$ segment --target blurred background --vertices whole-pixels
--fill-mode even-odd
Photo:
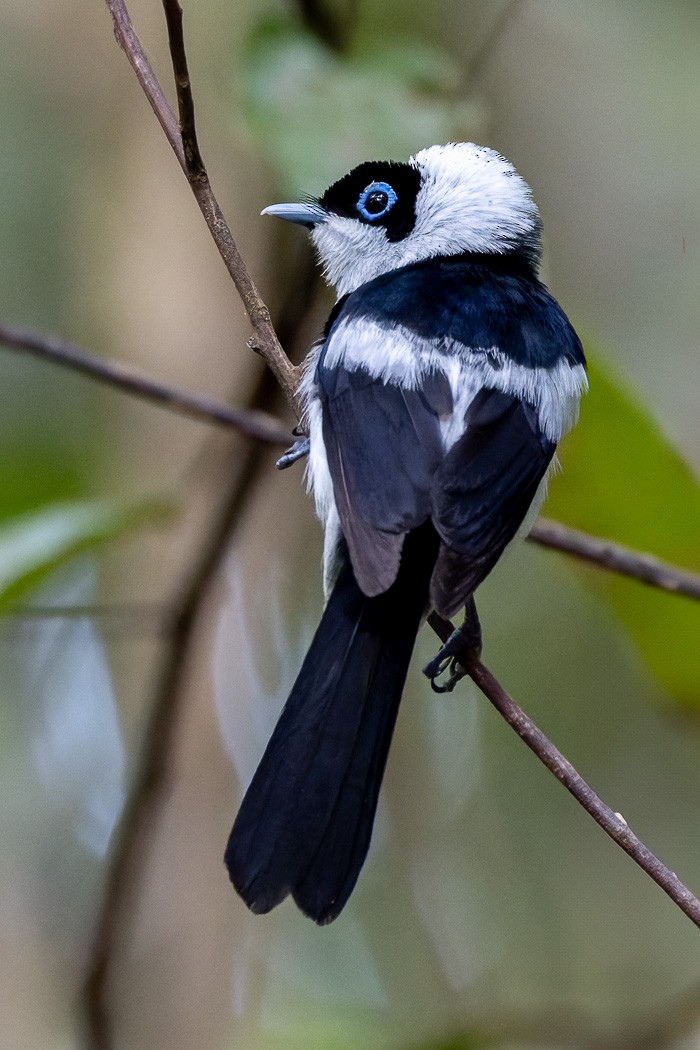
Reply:
[[[140,401],[2,345],[0,436],[0,836],[0,1044],[14,1050],[71,1050],[77,1046],[244,1048],[631,1048],[700,1046],[700,939],[697,930],[597,828],[470,686],[438,699],[419,673],[437,643],[422,632],[392,748],[370,857],[346,910],[333,926],[318,930],[288,902],[266,917],[251,917],[229,885],[221,860],[233,816],[299,666],[321,609],[320,536],[298,467],[275,473],[275,452]],[[532,186],[545,223],[544,276],[585,340],[593,386],[545,513],[700,571],[700,353],[700,11],[695,0],[517,0],[473,2],[202,0],[185,4],[185,28],[202,151],[223,212],[296,360],[316,335],[333,300],[317,283],[303,233],[258,217],[265,204],[319,191],[361,160],[399,158],[434,142],[471,138],[503,151]],[[98,355],[127,362],[165,381],[238,405],[257,405],[291,420],[246,344],[249,326],[189,189],[112,33],[107,7],[87,0],[0,0],[0,319],[72,340]],[[603,797],[692,889],[700,889],[700,613],[697,605],[577,568],[560,556],[524,543],[479,590],[486,662]],[[103,990],[108,1040],[100,1044],[82,1009],[120,816],[138,773],[148,738],[164,801],[139,839],[113,934]],[[163,85],[172,98],[163,15],[156,0],[132,0],[130,14]],[[206,553],[224,552],[184,633],[171,620]],[[160,688],[162,722],[151,722]]]

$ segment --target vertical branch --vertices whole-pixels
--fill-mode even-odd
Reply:
[[[86,1024],[87,1046],[92,1050],[111,1050],[114,1044],[109,1006],[109,980],[117,945],[123,939],[129,908],[141,884],[151,836],[169,787],[177,733],[186,691],[186,675],[196,623],[203,602],[248,502],[264,459],[264,446],[257,445],[242,452],[242,466],[227,491],[187,579],[169,613],[166,647],[155,680],[154,692],[134,781],[111,848],[104,892],[95,926],[91,951],[82,992],[82,1003]],[[261,390],[267,390],[270,375],[266,371],[253,401],[259,401]]]
[[[162,0],[165,14],[178,103],[180,133],[182,142],[186,173],[191,181],[202,179],[209,181],[198,143],[195,124],[194,104],[184,43],[183,30],[183,12],[177,0]]]
[[[126,7],[122,0],[106,0],[112,19],[115,39],[126,55],[162,129],[181,166],[185,171],[186,161],[181,136],[176,119],[138,39]]]
[[[251,321],[253,333],[248,345],[261,355],[275,376],[288,404],[298,417],[297,389],[299,374],[286,355],[277,338],[269,312],[245,264],[213,192],[198,148],[194,126],[194,108],[191,102],[191,89],[186,65],[178,64],[176,86],[189,137],[187,154],[174,116],[165,98],[132,25],[124,0],[105,0],[112,15],[116,38],[125,52],[187,178],[201,212]],[[168,17],[169,42],[174,62],[180,63],[185,50],[182,34],[182,13],[175,0],[163,0]],[[190,161],[196,165],[191,170]]]

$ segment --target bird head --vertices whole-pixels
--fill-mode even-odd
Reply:
[[[425,148],[405,162],[370,161],[362,163],[329,187],[322,196],[295,204],[272,205],[262,212],[308,227],[328,280],[342,296],[384,272],[437,257],[469,253],[505,255],[518,253],[536,266],[541,250],[541,221],[529,187],[510,162],[495,151],[472,143],[451,143]]]

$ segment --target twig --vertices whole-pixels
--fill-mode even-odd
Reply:
[[[147,848],[149,832],[155,821],[168,784],[174,737],[182,704],[184,671],[200,606],[256,477],[261,458],[259,446],[247,451],[247,464],[230,489],[225,505],[202,550],[199,560],[175,605],[168,647],[163,659],[135,781],[117,832],[108,867],[106,886],[99,913],[83,994],[88,1043],[92,1050],[109,1050],[113,1039],[108,1009],[109,975],[128,902],[138,886]],[[125,23],[131,32],[126,41],[130,47],[138,49],[139,61],[131,63],[142,69],[144,60],[122,3],[118,3],[122,27]],[[287,370],[287,386],[280,380],[280,368],[272,370],[293,404],[297,372],[282,355],[292,373]],[[181,55],[177,57],[178,93],[189,90],[183,46]],[[264,372],[253,403],[269,399],[270,372]],[[169,31],[181,39],[177,11],[175,19],[169,18]],[[239,281],[232,273],[255,327],[256,322]],[[190,115],[190,148],[194,132],[192,108]],[[155,78],[146,78],[144,89],[148,91]],[[159,89],[153,97],[163,99]],[[263,354],[267,363],[271,364],[268,354]]]
[[[284,445],[289,443],[290,431],[280,420],[264,412],[227,407],[207,397],[194,395],[158,381],[123,363],[102,359],[67,341],[16,326],[0,323],[0,342],[12,348],[18,348],[67,366],[95,379],[189,417],[235,429],[262,442]]]
[[[484,664],[471,653],[466,653],[462,663],[467,673],[502,716],[540,760],[557,778],[609,836],[659,885],[682,911],[700,928],[700,900],[646,846],[631,830],[624,819],[604,803],[564,756],[508,694]],[[453,624],[441,617],[431,613],[428,622],[444,643],[453,631]]]
[[[148,100],[181,166],[185,171],[186,163],[182,141],[176,119],[135,33],[131,20],[125,5],[121,0],[106,0],[113,22],[114,38],[125,53]]]
[[[110,1050],[112,1042],[108,997],[108,977],[126,908],[139,886],[147,851],[148,837],[168,788],[174,753],[174,742],[185,693],[185,674],[193,634],[201,604],[230,540],[258,473],[261,456],[261,446],[254,446],[249,452],[243,468],[232,485],[201,549],[200,555],[171,612],[168,642],[156,680],[155,696],[149,710],[149,717],[135,779],[116,833],[107,868],[106,884],[96,924],[83,992],[90,1050]]]
[[[177,94],[180,133],[185,161],[185,172],[191,181],[199,180],[208,181],[207,173],[197,140],[193,99],[183,36],[183,12],[177,0],[162,0],[168,31],[171,59]]]
[[[196,143],[193,106],[188,109],[186,102],[182,101],[186,111],[189,157],[185,151],[174,116],[155,77],[131,22],[124,0],[106,0],[113,19],[115,36],[126,54],[186,176],[207,225],[247,312],[253,328],[253,334],[249,341],[250,348],[261,355],[275,376],[288,404],[298,417],[297,389],[299,374],[284,352],[277,338],[269,313],[241,256],[213,192]],[[178,65],[179,75],[177,85],[178,96],[185,100],[190,94],[190,86],[185,63],[183,74],[180,57],[185,54],[182,33],[182,13],[176,0],[163,0],[167,18],[171,54]]]
[[[528,538],[537,544],[569,554],[596,566],[634,579],[638,581],[674,593],[700,601],[700,576],[668,564],[652,556],[562,525],[547,519],[539,519],[533,527]]]
[[[197,141],[192,94],[183,35],[183,12],[177,0],[162,0],[166,18],[170,51],[177,92],[184,160],[183,169],[208,227],[248,314],[253,328],[253,335],[249,341],[249,347],[260,354],[275,376],[292,411],[299,415],[297,396],[299,371],[289,360],[280,344],[267,307],[259,293],[236,244],[213,192]],[[123,0],[107,0],[109,5],[116,4],[123,7]]]
[[[468,667],[469,675],[506,721],[599,825],[664,891],[695,925],[700,928],[700,901],[669,868],[664,865],[632,831],[623,818],[603,802],[569,762],[508,694],[481,661],[473,660]]]

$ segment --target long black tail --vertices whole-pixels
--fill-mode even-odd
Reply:
[[[299,675],[237,815],[224,858],[233,884],[253,912],[266,913],[291,893],[301,910],[320,925],[335,920],[352,892],[368,851],[379,792],[392,734],[418,627],[426,605],[430,575],[437,552],[437,541],[430,525],[406,537],[399,576],[387,593],[368,599],[357,585],[347,557]]]

